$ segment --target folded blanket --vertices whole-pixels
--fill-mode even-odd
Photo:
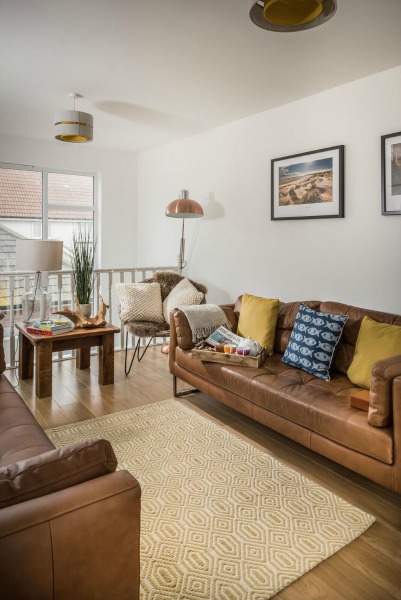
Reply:
[[[211,335],[221,324],[231,330],[231,327],[223,310],[218,305],[212,304],[202,304],[204,305],[180,306],[180,310],[182,310],[186,316],[192,332],[192,341],[195,343]]]

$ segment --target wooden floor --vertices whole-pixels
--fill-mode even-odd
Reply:
[[[249,441],[265,449],[277,458],[295,468],[353,504],[373,514],[377,520],[363,535],[276,595],[279,600],[386,600],[392,598],[401,599],[401,497],[319,456],[212,399],[200,392],[181,399],[184,404],[193,408]],[[53,364],[53,398],[35,399],[33,381],[18,381],[14,371],[7,371],[6,375],[15,386],[42,426],[46,428],[83,420],[173,397],[171,376],[168,371],[168,356],[161,353],[160,346],[149,348],[146,356],[139,365],[136,361],[129,377],[124,376],[123,352],[115,354],[115,384],[103,387],[97,384],[97,356],[91,357],[91,370],[78,371],[73,360]]]

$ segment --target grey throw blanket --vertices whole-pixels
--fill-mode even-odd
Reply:
[[[212,304],[202,304],[204,305],[184,306],[180,306],[180,310],[182,310],[186,316],[192,332],[192,340],[194,343],[209,336],[221,325],[231,329],[230,325],[224,312],[218,305]]]

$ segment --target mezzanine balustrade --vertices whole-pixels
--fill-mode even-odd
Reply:
[[[21,300],[24,293],[35,286],[36,273],[12,272],[5,272],[0,274],[0,311],[6,315],[2,323],[4,330],[4,344],[7,367],[12,368],[16,367],[17,357],[18,332],[15,326],[15,321],[22,321],[22,307]],[[109,305],[109,310],[106,316],[107,321],[121,327],[121,332],[119,336],[115,335],[115,350],[125,349],[125,341],[124,330],[118,314],[118,299],[115,289],[115,283],[135,283],[151,277],[155,271],[166,270],[178,271],[177,267],[139,267],[137,268],[105,269],[95,269],[95,279],[92,314],[97,314],[99,293],[102,295],[105,303]],[[48,289],[52,295],[51,312],[56,313],[64,308],[74,307],[74,284],[73,271],[67,271],[50,272]],[[61,360],[72,356],[71,351],[59,352],[52,360]],[[134,347],[137,340],[132,336],[128,340],[129,348]],[[164,340],[154,340],[153,343],[158,343]],[[39,288],[36,294],[39,298]]]

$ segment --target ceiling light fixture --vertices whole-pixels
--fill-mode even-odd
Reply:
[[[279,32],[293,32],[306,30],[321,25],[334,16],[337,6],[336,0],[259,0],[253,4],[249,14],[251,19],[254,24],[264,29]]]
[[[83,98],[82,94],[74,93],[70,93],[68,97],[73,98],[73,110],[69,111],[60,111],[55,114],[55,125],[56,131],[55,138],[63,142],[82,143],[93,141],[93,116],[87,113],[78,111],[75,110],[75,103],[77,98]]]

